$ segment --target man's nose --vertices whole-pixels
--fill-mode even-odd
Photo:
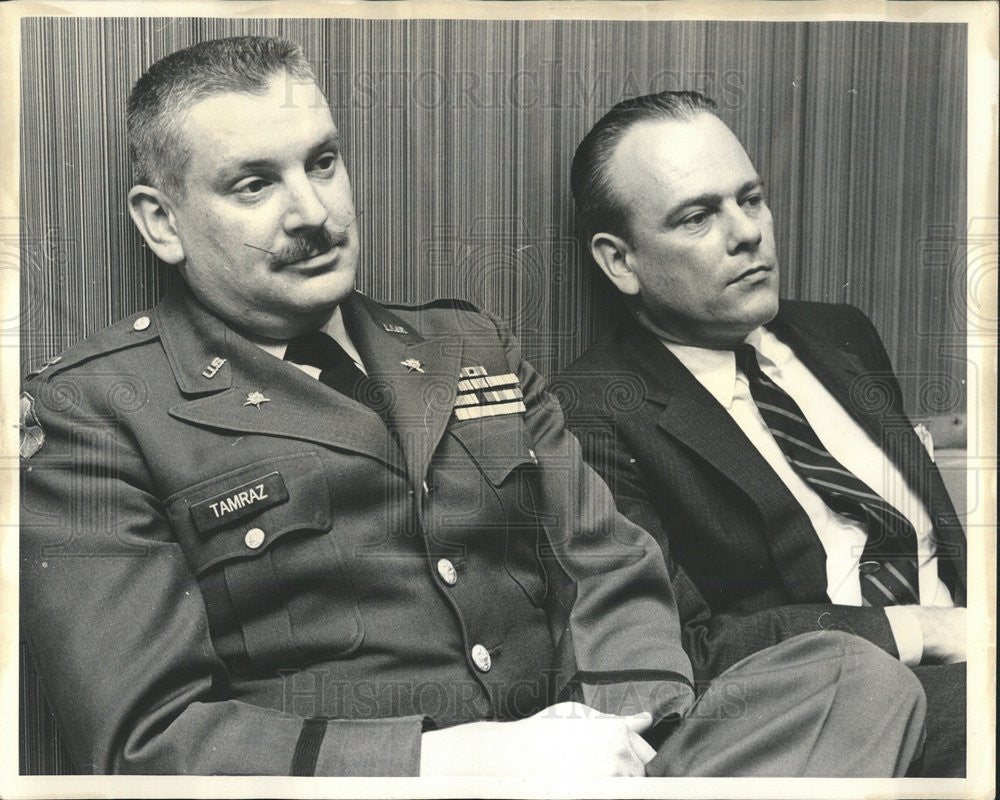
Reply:
[[[299,179],[287,182],[288,204],[284,219],[284,226],[287,233],[294,233],[303,229],[313,229],[321,227],[328,219],[329,213],[325,205],[322,201],[311,181],[303,174]]]
[[[746,212],[738,203],[727,213],[729,224],[727,247],[730,253],[735,253],[742,249],[754,249],[762,240],[762,230],[757,220]]]

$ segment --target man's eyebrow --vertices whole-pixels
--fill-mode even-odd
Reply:
[[[342,148],[342,140],[339,132],[332,132],[325,136],[309,149],[309,154],[313,155],[323,150],[334,148],[339,152]]]
[[[690,206],[704,206],[711,207],[719,205],[723,199],[723,195],[718,193],[706,193],[681,200],[672,206],[665,216],[669,218],[686,208]],[[739,196],[751,191],[763,187],[764,181],[760,176],[745,182],[737,188],[735,194]]]
[[[223,180],[228,180],[240,175],[266,169],[272,167],[274,163],[271,159],[263,158],[250,158],[242,160],[225,161],[219,169],[219,174]],[[339,152],[341,148],[341,137],[339,132],[333,132],[312,144],[307,152],[307,157],[311,158],[320,152],[333,148]]]

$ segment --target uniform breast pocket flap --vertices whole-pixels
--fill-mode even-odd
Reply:
[[[321,458],[313,451],[262,460],[195,485],[168,500],[168,512],[205,599],[214,638],[222,656],[266,668],[294,667],[353,651],[361,642],[363,631],[356,593],[345,560],[334,535],[330,492]]]
[[[525,441],[521,415],[510,415],[473,420],[451,425],[448,430],[461,444],[475,462],[489,482],[499,487],[509,475],[519,466],[537,463],[534,453]]]

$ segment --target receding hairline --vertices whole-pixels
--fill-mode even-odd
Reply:
[[[631,233],[630,224],[634,211],[634,207],[623,186],[624,175],[628,172],[621,164],[622,153],[630,139],[634,140],[639,133],[647,129],[664,126],[676,127],[693,125],[703,117],[713,118],[739,142],[738,138],[732,130],[717,113],[709,109],[696,109],[691,112],[678,115],[664,115],[659,117],[638,119],[628,125],[615,143],[609,156],[600,167],[609,195],[626,213],[626,233]],[[603,231],[594,231],[594,236]]]

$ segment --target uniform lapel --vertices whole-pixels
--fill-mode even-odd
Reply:
[[[236,432],[299,439],[364,454],[402,470],[398,452],[378,414],[324,385],[287,362],[277,359],[231,329],[209,312],[182,286],[170,293],[156,310],[158,330],[180,390],[190,398],[169,409],[171,416],[199,425]]]
[[[648,401],[663,407],[658,419],[658,427],[696,453],[724,476],[758,507],[768,531],[767,543],[792,598],[798,602],[811,602],[826,595],[825,552],[806,514],[777,475],[722,406],[657,339],[633,325],[623,352],[643,381]]]
[[[385,403],[387,423],[394,431],[403,454],[411,484],[417,490],[423,484],[431,458],[443,434],[454,407],[463,349],[462,339],[456,337],[427,339],[386,308],[356,292],[343,306],[345,323],[377,391]]]

